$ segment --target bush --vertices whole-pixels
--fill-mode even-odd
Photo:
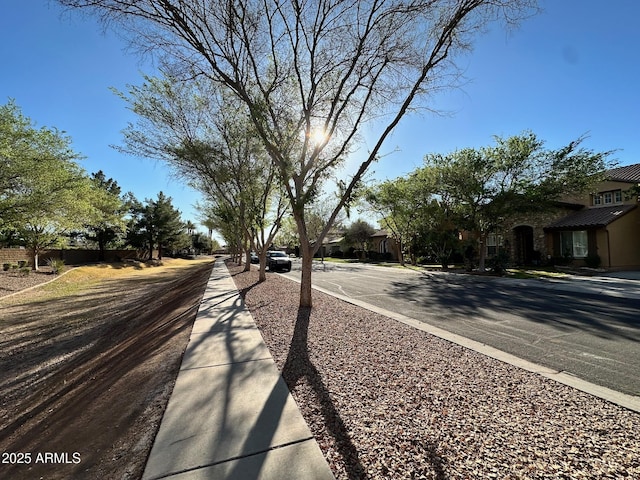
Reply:
[[[366,254],[366,258],[372,261],[380,261],[382,256],[379,252],[375,251],[367,251]]]
[[[591,254],[593,255],[588,255],[585,259],[586,266],[590,268],[599,268],[601,264],[601,260],[600,256],[596,254]]]
[[[31,271],[30,267],[24,266],[19,270],[20,275],[24,276],[28,276],[29,275]]]
[[[3,266],[3,271],[7,271],[11,268],[11,264],[9,263],[4,263]]]
[[[46,262],[48,266],[52,269],[52,272],[56,275],[57,275],[63,272],[65,267],[64,262],[63,260],[49,258]]]
[[[506,270],[508,266],[510,261],[509,254],[505,251],[501,249],[495,256],[488,261],[489,266],[494,273],[499,275],[503,275]]]

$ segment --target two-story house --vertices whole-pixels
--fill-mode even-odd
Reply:
[[[558,257],[571,256],[578,265],[589,256],[599,256],[602,267],[609,269],[640,269],[640,206],[637,195],[627,195],[628,190],[640,183],[640,163],[608,170],[607,180],[599,184],[596,191],[576,201],[576,210],[549,223],[544,229],[546,236],[547,249],[551,256]]]
[[[555,210],[544,213],[525,215],[514,218],[505,231],[501,232],[498,243],[507,249],[513,262],[517,264],[531,264],[551,262],[564,258],[571,259],[575,266],[586,265],[588,257],[599,258],[601,267],[612,270],[640,269],[640,207],[638,196],[629,196],[626,192],[640,183],[640,163],[608,170],[606,181],[600,183],[592,193],[558,202]],[[492,243],[488,240],[488,250]]]

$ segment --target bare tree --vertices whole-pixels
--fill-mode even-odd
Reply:
[[[148,52],[162,51],[166,60],[180,67],[185,75],[204,75],[231,91],[247,105],[256,130],[278,171],[298,228],[303,259],[300,305],[311,307],[311,265],[313,254],[322,241],[311,242],[308,236],[304,206],[314,199],[323,184],[356,148],[359,133],[365,125],[374,123],[379,127],[376,142],[353,174],[337,183],[339,197],[320,239],[328,232],[335,217],[344,206],[348,206],[367,169],[378,158],[384,142],[409,109],[421,106],[428,95],[449,84],[456,75],[455,54],[470,48],[472,38],[490,22],[503,18],[512,26],[535,9],[536,0],[180,0],[59,0],[64,6],[92,8],[105,22],[116,22],[127,30],[140,48]]]

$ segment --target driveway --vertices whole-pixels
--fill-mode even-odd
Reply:
[[[415,319],[486,344],[530,361],[561,371],[566,371],[590,382],[632,395],[640,396],[640,296],[625,299],[625,291],[633,287],[640,293],[640,283],[627,280],[608,287],[611,294],[602,295],[602,285],[596,281],[588,284],[585,280],[564,285],[560,282],[525,281],[434,272],[417,272],[410,270],[359,265],[326,264],[314,267],[313,283],[323,288]],[[300,278],[294,263],[294,270],[286,276]]]

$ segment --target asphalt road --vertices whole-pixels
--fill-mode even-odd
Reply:
[[[362,265],[346,265],[325,263],[325,266],[315,266],[312,281],[317,286],[415,319],[486,344],[535,363],[570,373],[590,382],[632,395],[640,396],[640,299],[629,299],[579,292],[571,292],[537,286],[536,281],[522,282],[475,276],[424,272]],[[299,266],[294,263],[293,271],[285,275],[296,279],[300,276]]]

